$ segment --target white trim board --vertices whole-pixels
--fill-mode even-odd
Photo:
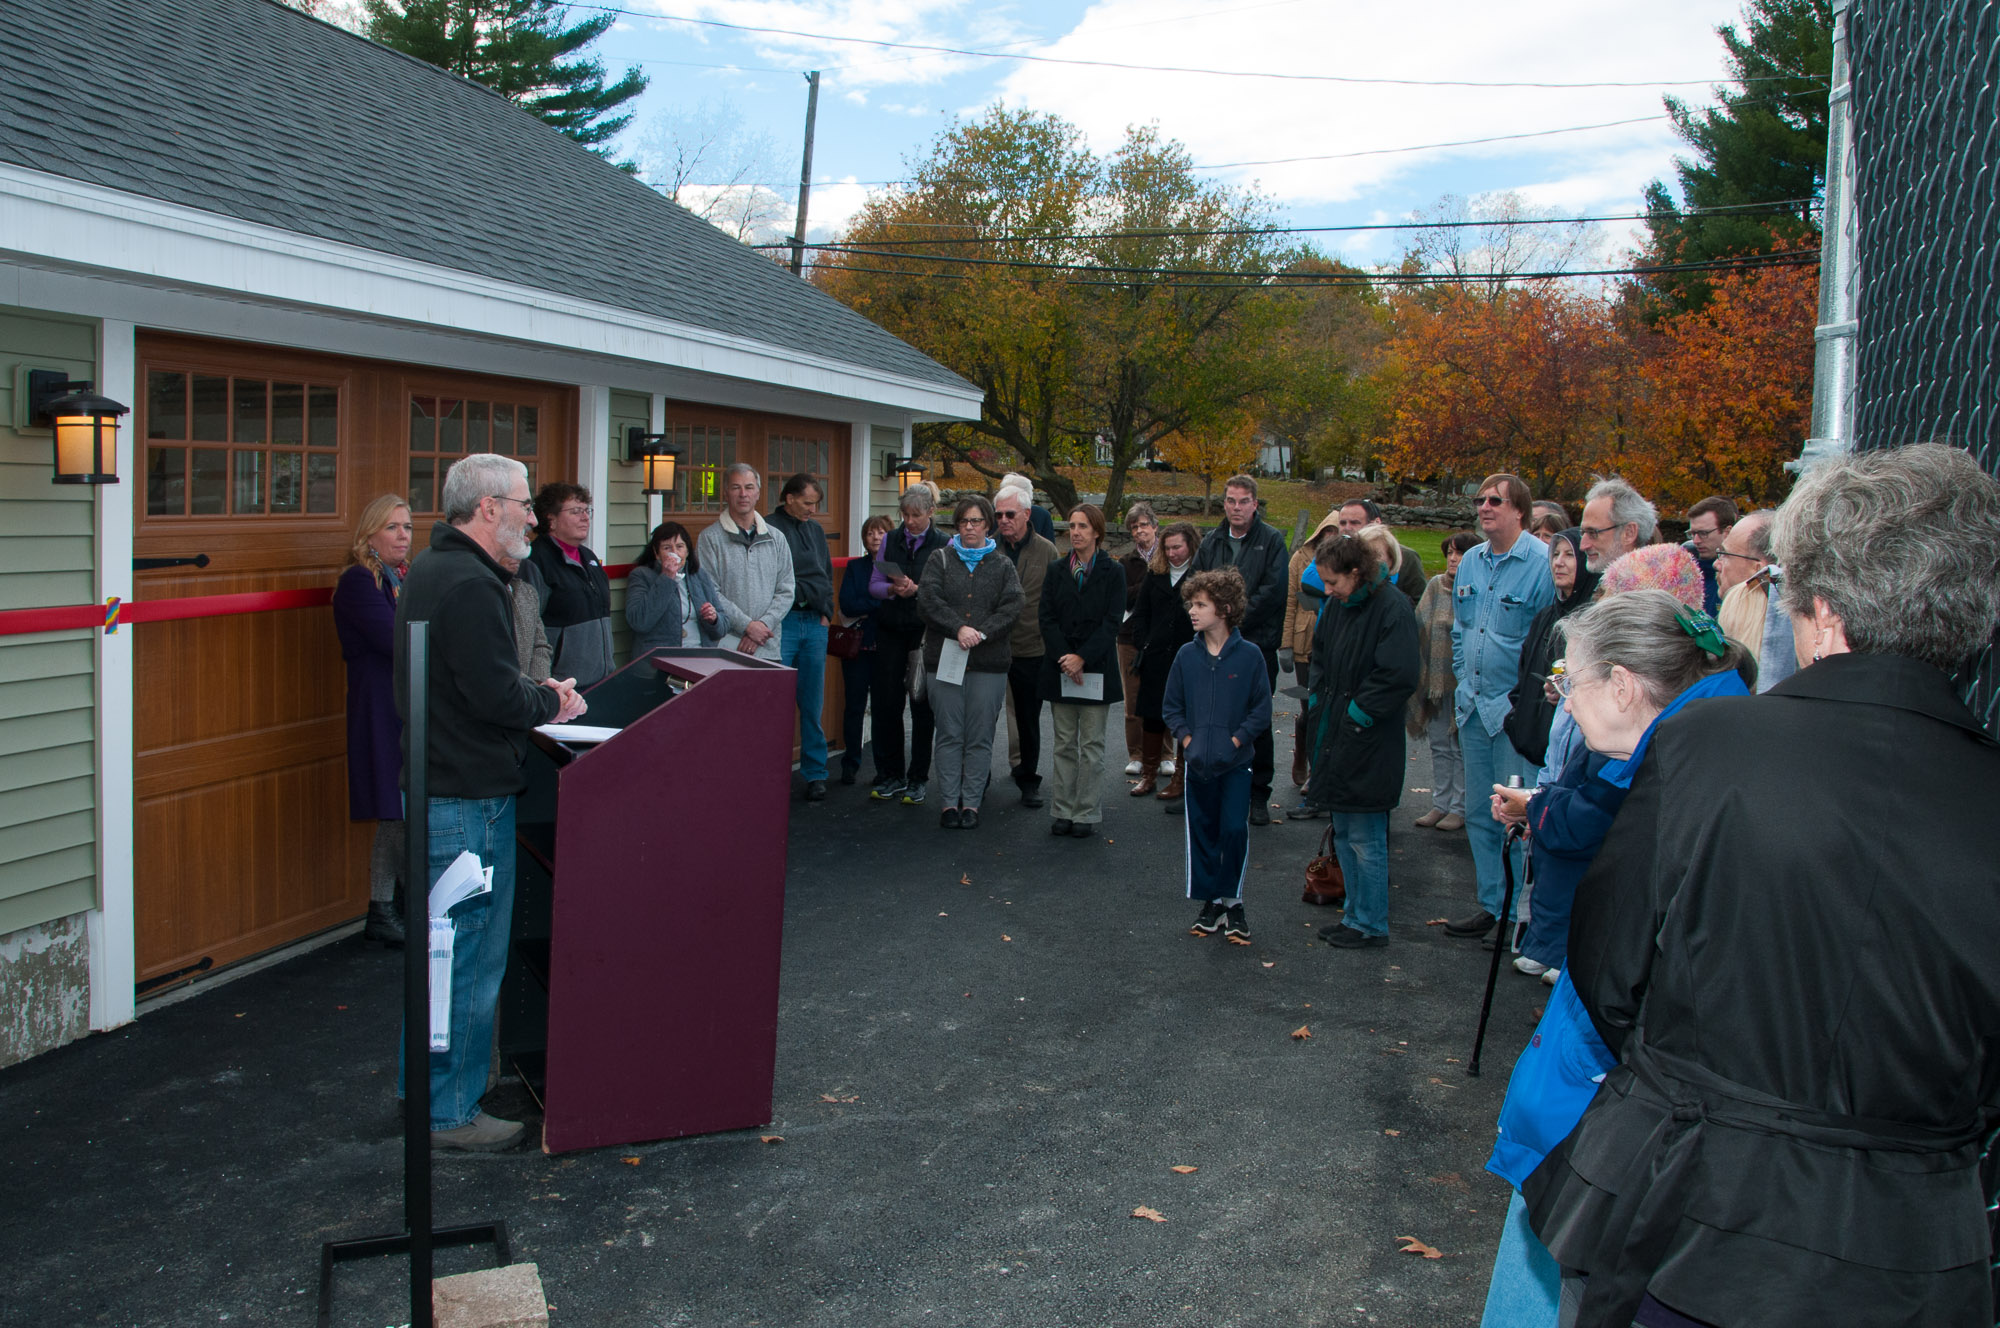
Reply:
[[[920,380],[605,305],[240,220],[0,163],[0,262],[11,256],[25,272],[35,268],[320,314],[382,328],[403,327],[534,347],[711,380],[722,379],[911,412],[922,418],[973,419],[981,404],[978,389]],[[613,381],[616,386],[679,395],[669,384],[651,376],[645,381]],[[0,301],[47,308],[46,302],[9,298],[0,289]],[[601,370],[567,381],[606,382]]]

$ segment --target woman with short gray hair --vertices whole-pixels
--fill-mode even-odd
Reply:
[[[1991,635],[2000,612],[2000,486],[1958,449],[1926,444],[1838,456],[1805,472],[1779,513],[1776,536],[1801,669],[1760,697],[1713,700],[1661,725],[1637,766],[1629,797],[1576,894],[1568,973],[1592,1025],[1616,1059],[1586,1114],[1522,1186],[1532,1226],[1581,1291],[1577,1323],[1647,1323],[1650,1301],[1711,1325],[1987,1325],[1992,1319],[1991,1249],[1978,1163],[2000,1103],[2000,867],[1993,824],[2000,748],[1965,706],[1951,677]]]

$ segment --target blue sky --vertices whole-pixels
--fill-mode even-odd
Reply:
[[[1519,0],[1506,6],[1486,0],[1240,0],[1076,0],[984,5],[955,0],[607,0],[628,9],[596,49],[613,72],[637,62],[653,80],[623,147],[634,153],[658,118],[706,104],[725,103],[748,130],[769,136],[775,170],[758,173],[786,197],[786,223],[798,167],[808,68],[823,70],[814,168],[813,239],[829,238],[878,181],[896,180],[953,116],[975,114],[995,101],[1057,113],[1081,127],[1094,149],[1114,147],[1130,124],[1152,122],[1187,145],[1198,164],[1346,154],[1343,158],[1215,169],[1209,177],[1267,193],[1280,219],[1292,225],[1344,225],[1402,219],[1446,195],[1517,189],[1533,204],[1573,216],[1635,212],[1647,180],[1667,177],[1679,145],[1661,111],[1665,91],[1703,104],[1724,68],[1715,26],[1740,18],[1737,0]],[[1223,77],[969,57],[689,24],[686,17],[836,36],[1084,60],[1309,76],[1284,79]],[[1356,263],[1387,261],[1400,252],[1402,236],[1380,232],[1324,237],[1321,244]],[[1629,83],[1618,87],[1447,87],[1325,81],[1326,77],[1487,83]],[[1381,151],[1620,121],[1638,122],[1506,142],[1411,151]],[[1607,256],[1633,243],[1634,224],[1602,225],[1596,238]]]

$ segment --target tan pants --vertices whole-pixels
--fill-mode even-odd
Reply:
[[[1105,705],[1080,705],[1053,701],[1050,705],[1054,740],[1051,809],[1053,819],[1094,825],[1102,820],[1101,796],[1108,709]]]
[[[1139,651],[1137,645],[1120,643],[1117,650],[1123,681],[1124,709],[1124,737],[1129,762],[1142,759],[1141,735],[1142,731],[1141,721],[1137,708],[1140,681],[1134,665]]]

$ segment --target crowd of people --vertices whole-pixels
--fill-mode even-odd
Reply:
[[[1319,933],[1335,949],[1390,944],[1388,826],[1406,791],[1406,740],[1428,742],[1433,784],[1415,827],[1468,836],[1470,911],[1442,931],[1514,954],[1513,967],[1553,989],[1511,1077],[1490,1168],[1514,1187],[1484,1313],[1488,1326],[1990,1323],[1989,1242],[1977,1162],[2000,1116],[2000,857],[1990,825],[2000,752],[1951,682],[2000,619],[2000,487],[1960,450],[1927,443],[1820,463],[1775,511],[1743,513],[1721,496],[1689,508],[1687,543],[1660,542],[1657,508],[1622,478],[1599,480],[1577,518],[1504,472],[1477,486],[1478,533],[1443,537],[1436,577],[1361,498],[1330,511],[1296,551],[1260,514],[1255,479],[1231,478],[1213,531],[1127,512],[1134,553],[1113,559],[1104,512],[1079,503],[1059,531],[1021,478],[956,502],[947,536],[925,485],[903,494],[899,522],[873,518],[836,586],[811,476],[793,477],[767,521],[754,468],[724,474],[725,512],[696,539],[674,521],[656,528],[628,584],[624,612],[636,646],[722,645],[796,667],[804,798],[826,797],[827,743],[818,726],[829,626],[851,631],[841,780],[858,782],[866,729],[876,801],[937,802],[943,829],[978,828],[1005,712],[1010,776],[1024,806],[1048,806],[1052,834],[1089,839],[1101,820],[1109,707],[1122,703],[1130,790],[1184,817],[1192,932],[1247,945],[1248,842],[1273,807],[1272,696],[1286,673],[1305,702],[1293,738],[1294,819],[1328,817],[1347,892],[1342,918]],[[591,495],[571,484],[528,493],[524,469],[505,457],[468,457],[452,469],[421,560],[407,504],[385,496],[366,510],[335,599],[349,689],[351,814],[378,823],[368,934],[395,944],[401,808],[396,739],[409,681],[394,626],[420,614],[441,625],[431,663],[431,874],[467,847],[502,869],[454,953],[452,1051],[431,1058],[434,1145],[505,1148],[521,1130],[479,1110],[507,919],[512,802],[529,727],[584,712],[583,689],[611,668],[609,588],[587,535]],[[1041,706],[1052,710],[1051,788],[1043,795]],[[1507,875],[1525,885],[1512,918],[1501,905]]]

